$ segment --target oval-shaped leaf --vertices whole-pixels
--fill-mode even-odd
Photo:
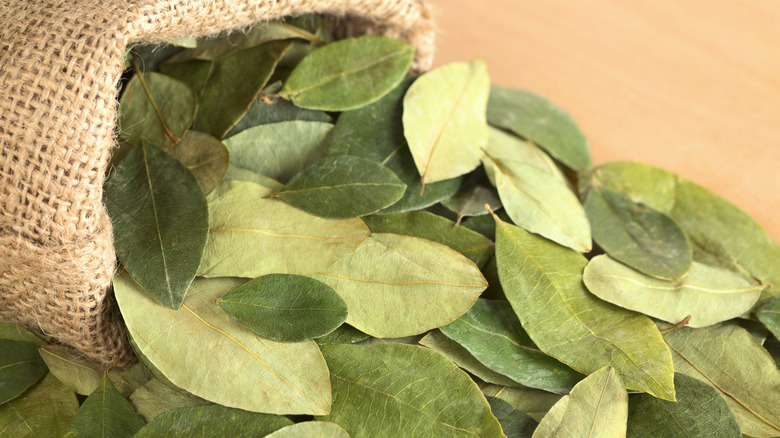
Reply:
[[[664,399],[674,400],[673,373],[671,355],[658,330],[649,318],[606,303],[587,292],[582,282],[582,273],[587,261],[582,255],[502,221],[497,221],[496,253],[499,276],[506,296],[529,336],[541,350],[582,373],[590,373],[609,365],[616,368],[627,388],[647,392]]]
[[[118,126],[120,138],[133,145],[138,145],[144,139],[158,147],[165,147],[176,143],[190,126],[195,116],[196,105],[195,96],[190,88],[185,83],[158,73],[151,72],[133,77],[125,88],[120,100]]]
[[[702,437],[735,438],[742,437],[739,427],[729,407],[716,389],[687,375],[676,373],[675,380],[677,402],[671,402],[659,399],[646,394],[633,394],[629,396],[629,404],[627,438],[653,438],[657,437],[674,438]]]
[[[416,237],[378,233],[372,235],[354,252],[327,269],[312,276],[330,286],[346,301],[349,312],[347,322],[360,330],[373,336],[394,338],[414,335],[450,323],[468,310],[487,285],[477,266],[459,253],[443,245]]]
[[[756,312],[756,316],[763,324],[776,338],[780,339],[780,297],[774,299],[763,306]]]
[[[224,181],[244,181],[256,183],[270,190],[271,193],[279,191],[284,185],[273,179],[247,169],[232,165],[229,165],[228,169],[223,180]]]
[[[255,100],[245,115],[231,130],[226,137],[229,138],[251,128],[263,125],[289,121],[304,121],[332,123],[334,119],[325,112],[311,110],[300,108],[285,100],[261,95],[261,97]],[[339,121],[343,116],[343,114],[339,116]]]
[[[282,274],[270,274],[250,281],[240,286],[218,300],[220,307],[261,337],[279,342],[299,342],[326,335],[341,325],[347,319],[347,306],[341,298],[331,287],[314,279],[302,276]]]
[[[486,150],[487,154],[495,159],[507,160],[511,160],[534,166],[553,175],[568,185],[568,181],[553,159],[548,156],[544,151],[531,142],[491,126],[489,129],[489,138]],[[494,163],[490,158],[484,157],[482,162],[489,180],[496,186],[494,177],[495,169]]]
[[[33,386],[21,396],[7,403],[0,405],[0,431],[4,436],[13,437],[60,437],[64,435],[79,406],[75,393],[69,389],[51,374],[47,374],[42,380]]]
[[[321,347],[330,369],[334,403],[330,415],[321,419],[341,425],[352,437],[375,436],[396,436],[415,437],[444,436],[471,436],[488,437],[501,436],[500,425],[490,411],[490,407],[473,381],[450,361],[436,353],[421,347],[399,344],[378,345],[333,345]],[[376,407],[381,407],[382,415],[376,415]]]
[[[60,381],[80,395],[90,395],[100,384],[105,370],[99,365],[90,361],[85,359],[73,350],[63,346],[57,345],[49,345],[38,349],[41,355],[49,369]]]
[[[329,123],[305,121],[289,121],[262,125],[248,129],[234,136],[227,138],[224,142],[230,152],[230,161],[232,165],[253,171],[281,182],[285,182],[314,162],[325,156],[327,151],[326,135],[333,129],[333,125]]]
[[[369,231],[360,219],[338,220],[322,219],[304,212],[277,200],[264,198],[272,191],[252,182],[229,181],[224,183],[209,195],[210,223],[209,238],[199,272],[200,276],[210,277],[231,276],[252,278],[272,273],[285,273],[302,275],[326,269],[336,261],[353,252],[369,236]]]
[[[446,200],[442,201],[442,205],[457,215],[457,219],[455,225],[459,225],[463,217],[480,216],[489,213],[485,206],[488,205],[492,211],[496,211],[502,207],[500,200],[495,190],[478,185],[474,185]]]
[[[123,266],[154,300],[174,309],[179,307],[196,273],[201,260],[208,235],[208,208],[204,194],[192,172],[167,153],[146,143],[142,143],[128,153],[118,166],[106,189],[106,207],[113,226],[115,249]]]
[[[503,399],[495,397],[488,397],[487,399],[491,407],[491,411],[498,420],[501,425],[503,433],[509,438],[531,438],[538,423],[532,418],[526,414],[520,412],[514,407]]]
[[[343,429],[334,423],[319,421],[308,421],[284,427],[269,435],[265,438],[300,438],[304,437],[329,438],[349,438],[349,434]]]
[[[120,438],[131,437],[147,424],[135,411],[133,405],[122,396],[106,375],[98,386],[83,403],[76,414],[65,436],[66,438],[85,437],[93,437]]]
[[[426,73],[416,80],[408,90],[404,99],[403,123],[405,136],[422,180],[422,186],[466,174],[478,166],[488,139],[488,133],[485,112],[490,85],[485,63],[481,60],[470,63],[452,63]]]
[[[220,184],[227,171],[229,163],[229,152],[223,143],[211,135],[190,130],[184,134],[180,142],[165,150],[194,173],[205,194],[209,193]]]
[[[160,380],[154,378],[133,392],[130,399],[137,412],[149,423],[155,418],[162,413],[176,408],[209,404],[207,401],[186,392],[178,388],[174,388],[164,383]]]
[[[540,422],[533,435],[534,438],[557,437],[592,437],[617,438],[626,436],[628,409],[628,395],[617,371],[612,367],[605,367],[593,373],[576,385],[569,394],[565,396],[553,406]]]
[[[204,406],[182,407],[162,413],[137,433],[134,438],[155,438],[165,436],[181,438],[220,437],[243,438],[254,438],[260,436],[264,436],[291,424],[291,420],[281,416],[249,412],[218,405],[208,405]]]
[[[39,353],[36,345],[20,341],[0,340],[0,404],[8,402],[23,393],[47,374],[48,370],[46,364]]]
[[[368,215],[393,204],[403,196],[406,186],[392,171],[380,164],[364,158],[346,155],[336,155],[324,158],[314,163],[302,172],[294,176],[278,195],[280,199],[295,207],[320,217],[344,219]]]
[[[495,176],[498,192],[505,210],[514,223],[527,230],[580,252],[589,252],[592,245],[590,227],[585,211],[574,193],[562,182],[553,175],[534,166],[510,160],[497,159],[492,161],[495,165]]]
[[[383,214],[364,217],[364,221],[372,233],[390,233],[414,236],[440,243],[446,245],[462,254],[474,262],[481,269],[493,255],[494,243],[480,234],[464,227],[458,227],[451,221],[443,217],[424,211],[397,214]]]
[[[541,389],[560,394],[567,394],[584,376],[540,351],[526,334],[508,302],[478,299],[468,312],[452,323],[440,328],[442,333],[465,348],[478,360],[490,369],[508,377],[526,387]]]
[[[591,225],[593,238],[603,250],[613,258],[647,275],[668,280],[681,280],[691,268],[692,258],[692,251],[686,236],[680,227],[667,215],[632,201],[619,193],[599,186],[594,186],[588,193],[584,207]]]
[[[677,323],[690,316],[689,327],[705,327],[719,322],[737,317],[749,311],[765,287],[731,271],[694,262],[688,274],[681,281],[672,281],[662,280],[645,275],[618,262],[605,255],[601,255],[592,259],[585,268],[583,275],[583,281],[590,292],[602,299],[618,306],[639,312],[672,323]]]
[[[389,92],[399,84],[409,69],[414,55],[413,47],[401,41],[381,36],[365,36],[358,38],[341,40],[314,50],[297,65],[287,80],[281,92],[282,97],[290,100],[299,107],[328,111],[344,111],[362,107],[377,100]]]
[[[718,325],[699,329],[681,328],[663,335],[672,352],[675,370],[704,382],[718,390],[733,412],[743,434],[755,437],[772,437],[780,435],[780,371],[772,358],[752,336],[749,332],[735,325]]]
[[[547,100],[530,92],[511,89],[493,85],[491,89],[489,102],[487,108],[487,121],[492,125],[507,129],[537,144],[565,165],[576,171],[584,171],[591,167],[591,158],[587,141],[576,125],[571,116]]]
[[[222,405],[258,412],[293,414],[323,414],[328,412],[331,401],[327,367],[314,341],[291,344],[261,340],[250,330],[223,312],[214,301],[243,282],[235,279],[196,280],[180,310],[176,311],[155,304],[128,275],[122,273],[114,278],[115,295],[130,335],[145,358],[175,385],[195,395]]]

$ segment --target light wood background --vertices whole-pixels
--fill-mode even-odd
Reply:
[[[707,187],[745,209],[780,243],[780,0],[482,0],[430,0],[436,8],[439,28],[436,65],[454,61],[485,60],[494,83],[530,90],[544,96],[571,113],[589,139],[595,163],[617,160],[641,161],[674,171]]]

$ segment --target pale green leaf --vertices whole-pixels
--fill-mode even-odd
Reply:
[[[437,436],[457,437],[464,436],[494,437],[501,436],[501,429],[488,404],[473,381],[450,361],[438,354],[419,346],[390,344],[386,345],[333,345],[321,347],[330,369],[333,389],[333,407],[329,415],[321,419],[335,423],[342,427],[354,438],[385,436],[424,437]]]
[[[533,435],[534,438],[555,437],[568,437],[572,438],[587,437],[626,437],[628,406],[628,395],[617,371],[612,367],[605,367],[593,373],[576,385],[571,392],[556,403],[542,419]]]
[[[718,390],[733,412],[743,434],[755,437],[774,437],[780,435],[780,371],[772,358],[747,331],[734,325],[717,325],[712,327],[696,329],[682,328],[663,335],[672,352],[675,370],[709,384]]]
[[[568,185],[568,181],[563,173],[552,159],[543,151],[533,143],[491,126],[489,129],[489,137],[486,150],[487,154],[496,159],[505,160],[511,160],[534,166],[549,173]],[[493,161],[486,157],[481,160],[489,180],[495,185],[494,175],[495,171]]]
[[[279,191],[285,185],[273,179],[253,171],[230,164],[223,180],[224,181],[246,181],[258,184],[270,190],[271,193]]]
[[[582,282],[582,273],[587,261],[582,255],[511,225],[498,220],[496,254],[500,279],[505,293],[528,335],[541,350],[582,373],[588,374],[609,365],[615,368],[627,388],[647,392],[664,399],[674,400],[673,373],[671,355],[658,330],[649,318],[620,308],[600,300],[588,292]]]
[[[749,311],[766,286],[758,284],[754,281],[726,269],[706,265],[694,262],[688,274],[678,281],[663,280],[648,276],[612,259],[606,255],[601,255],[592,259],[585,268],[582,279],[589,291],[607,302],[675,324],[690,316],[689,327],[704,327],[737,317]]]
[[[404,98],[403,124],[405,136],[424,186],[429,183],[440,181],[466,174],[478,166],[488,139],[488,131],[485,113],[490,84],[486,66],[482,60],[469,63],[454,63],[443,66],[424,74],[411,85]]]
[[[465,257],[444,245],[415,237],[392,234],[377,233],[371,235],[357,250],[325,270],[319,272],[313,277],[331,286],[345,301],[349,310],[347,323],[372,336],[393,338],[414,335],[450,323],[468,310],[487,285],[476,265]]]
[[[79,406],[75,393],[69,389],[51,374],[47,374],[43,379],[28,390],[21,396],[10,402],[0,405],[0,435],[15,438],[22,438],[63,437]]]
[[[165,437],[188,438],[220,437],[241,438],[253,438],[266,435],[291,424],[291,420],[281,416],[250,412],[218,405],[206,405],[179,408],[168,411],[159,415],[136,434],[134,438],[152,438]]]
[[[137,412],[149,423],[160,414],[175,408],[201,405],[209,403],[202,399],[177,388],[174,388],[164,383],[158,379],[154,378],[133,392],[130,399]]]
[[[540,421],[553,405],[564,396],[535,389],[499,386],[490,384],[484,384],[480,386],[482,391],[487,397],[493,397],[500,398],[507,402],[520,412],[527,414],[536,421]]]
[[[284,427],[269,435],[265,438],[349,438],[349,434],[343,429],[334,423],[319,421],[308,421]]]
[[[131,437],[147,423],[135,411],[133,405],[123,397],[106,376],[102,380],[97,387],[83,403],[76,414],[64,438],[86,437],[117,438]]]
[[[479,185],[475,185],[464,190],[449,199],[442,201],[442,205],[457,215],[456,226],[459,225],[463,217],[487,215],[488,211],[484,205],[489,205],[490,210],[495,211],[499,210],[502,206],[497,193],[493,189],[485,187]]]
[[[83,395],[89,395],[99,386],[105,370],[102,366],[83,357],[71,349],[63,346],[55,345],[41,347],[39,351],[49,370],[53,374],[62,382],[78,394]]]
[[[189,129],[175,146],[165,149],[166,151],[193,172],[205,194],[209,193],[220,184],[227,171],[229,163],[229,152],[223,143],[210,135]]]
[[[240,181],[227,181],[209,195],[210,223],[209,238],[198,275],[209,277],[230,276],[253,278],[271,273],[283,273],[303,275],[326,269],[336,261],[353,252],[369,236],[369,231],[360,219],[338,220],[322,219],[299,210],[281,201],[265,198],[271,191],[257,184]]]
[[[125,268],[155,300],[174,309],[179,307],[197,271],[208,235],[208,209],[203,192],[192,172],[168,154],[157,148],[143,142],[125,156],[118,166],[106,189],[106,208],[111,219],[114,233],[114,244],[120,260]]]
[[[335,330],[327,335],[320,337],[314,340],[321,346],[323,345],[340,344],[350,344],[359,342],[368,339],[370,336],[347,324],[343,324]]]
[[[776,338],[780,338],[780,297],[779,297],[772,300],[763,306],[756,312],[756,316],[764,325]]]
[[[383,36],[364,36],[357,38],[351,38],[332,43],[314,50],[297,65],[289,77],[280,93],[283,98],[288,99],[300,107],[327,111],[344,111],[362,107],[379,99],[398,85],[407,73],[413,59],[414,51],[413,47],[401,41]]]
[[[128,275],[122,273],[114,278],[115,295],[130,335],[145,358],[176,386],[204,399],[227,406],[258,412],[293,414],[323,414],[328,412],[331,401],[327,367],[314,341],[290,344],[259,339],[253,332],[223,312],[213,301],[241,284],[243,280],[231,279],[195,280],[181,309],[177,311],[155,304]]]
[[[14,399],[24,392],[47,374],[47,367],[40,355],[36,345],[20,341],[6,340],[0,340],[0,405]]]
[[[21,341],[34,344],[39,347],[47,344],[47,341],[41,336],[33,332],[18,324],[8,322],[0,321],[0,340],[8,340]]]
[[[576,125],[571,116],[547,100],[530,92],[506,88],[493,85],[491,89],[489,102],[487,108],[487,119],[491,125],[507,129],[535,143],[543,148],[562,163],[576,171],[584,171],[591,167],[591,158],[587,141]]]

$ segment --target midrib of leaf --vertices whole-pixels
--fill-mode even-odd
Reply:
[[[0,371],[10,367],[15,367],[24,364],[34,363],[38,361],[37,359],[33,359],[33,360],[24,361],[11,363],[0,367]]]
[[[257,229],[229,228],[215,228],[208,231],[211,232],[249,232],[262,234],[274,237],[285,237],[318,240],[332,240],[349,239],[361,237],[366,237],[370,235],[370,233],[346,236],[309,236],[290,234],[279,234]]]
[[[79,363],[59,355],[49,350],[44,349],[47,353],[61,360],[74,366],[95,372],[99,372],[99,371],[82,364]]]
[[[593,432],[595,428],[600,409],[609,381],[610,376],[613,371],[614,370],[610,369],[606,376],[604,385],[600,394],[599,398],[594,415],[593,422],[592,420],[590,431],[588,435],[589,438],[593,436]]]
[[[216,303],[223,303],[243,306],[260,308],[277,310],[284,311],[324,311],[341,312],[343,311],[338,309],[322,308],[295,307],[288,308],[269,306],[252,303],[241,302],[237,301],[231,301],[222,299],[218,299]]]
[[[340,78],[341,77],[367,70],[391,58],[404,54],[404,52],[409,51],[405,48],[400,49],[389,53],[379,58],[373,62],[359,66],[351,70],[346,70],[338,73],[338,74],[326,77],[320,82],[306,87],[280,93],[284,96],[292,98],[296,95],[314,88],[323,86]]]
[[[556,287],[550,278],[537,262],[525,252],[519,243],[515,245],[525,256],[529,260],[530,260],[541,274],[553,288],[555,290],[555,294],[563,304],[565,308],[572,317],[595,338],[605,342],[612,346],[625,357],[628,359],[635,368],[646,375],[662,389],[664,387],[655,378],[655,377],[636,364],[632,357],[620,347],[607,338],[604,338],[598,335],[586,324],[580,319],[578,314],[572,309],[562,295],[558,287]],[[584,374],[589,374],[584,370],[578,369],[571,364],[566,363],[571,367],[577,371]],[[514,236],[507,232],[510,238],[514,240]]]
[[[661,407],[674,422],[680,432],[682,433],[688,432],[679,421],[675,415],[667,408],[666,404],[659,400],[654,400],[655,404]],[[691,436],[689,435],[686,433],[686,436]],[[695,437],[690,437],[693,438]]]
[[[261,359],[251,350],[228,333],[213,325],[208,322],[187,305],[182,304],[182,308],[188,311],[204,325],[226,337],[242,349],[265,368],[280,380],[289,386],[305,399],[318,408],[326,415],[328,411],[320,406],[319,404],[310,398],[297,387],[285,378],[279,374]]]
[[[175,303],[172,287],[171,289],[170,278],[163,241],[161,234],[158,213],[150,171],[148,164],[148,160],[146,148],[146,145],[142,143],[141,148],[143,156],[143,163],[150,194],[155,222],[155,230],[157,234],[160,248],[165,275],[165,279],[167,290],[171,303]]]
[[[216,155],[212,157],[207,159],[207,160],[192,164],[193,165],[186,166],[191,170],[202,166],[218,159],[223,155]]]
[[[625,277],[617,275],[613,275],[605,274],[606,275],[583,276],[583,278],[597,279],[598,278],[610,278],[628,281],[640,286],[656,290],[678,291],[683,288],[687,288],[715,294],[721,294],[725,295],[759,291],[767,287],[766,285],[759,285],[741,289],[712,289],[685,282],[679,282],[678,284],[669,286],[655,286],[642,283],[639,281],[629,277]]]
[[[395,282],[390,282],[368,279],[359,279],[336,274],[321,272],[316,273],[322,275],[329,276],[341,279],[358,282],[388,285],[440,285],[458,287],[465,287],[482,288],[486,285],[461,284],[444,282],[426,281]]]
[[[464,320],[460,322],[471,327],[478,331],[491,335],[505,339],[516,346],[524,350],[534,353],[543,354],[540,350],[534,349],[530,347],[525,346],[519,343],[506,335],[500,333],[496,333],[474,325]]]
[[[461,431],[474,436],[479,436],[479,435],[469,430],[463,429],[440,421],[430,415],[426,412],[418,408],[407,403],[395,396],[363,383],[351,380],[332,373],[331,376],[343,381],[362,387],[368,390],[382,395],[388,398],[392,399],[398,403],[407,407],[429,418],[433,422],[455,430]]]
[[[34,437],[39,437],[39,436],[27,421],[26,417],[22,415],[16,407],[11,404],[8,405],[8,406],[18,418],[22,421],[29,431]]]
[[[776,430],[780,431],[780,425],[775,424],[752,409],[733,394],[723,388],[708,375],[698,368],[694,363],[668,342],[664,339],[666,344],[676,353],[716,388],[721,392],[729,397],[751,414],[767,425]]]
[[[355,186],[375,186],[406,187],[406,185],[402,183],[385,183],[381,182],[377,183],[365,183],[359,182],[357,183],[348,183],[317,187],[308,188],[300,189],[286,190],[282,190],[279,194],[280,197],[282,197],[286,194],[293,193],[299,193],[315,191],[323,191],[336,189]]]

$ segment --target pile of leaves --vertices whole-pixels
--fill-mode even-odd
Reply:
[[[140,363],[128,370],[106,369],[14,325],[0,324],[0,434],[7,436],[270,436],[277,437],[478,436],[491,437],[664,436],[770,437],[780,435],[780,247],[743,211],[700,186],[664,170],[637,163],[609,163],[593,168],[586,140],[569,115],[538,95],[491,85],[485,64],[479,61],[446,65],[417,77],[409,74],[414,48],[379,35],[333,42],[326,22],[313,16],[265,24],[229,37],[158,47],[135,47],[128,55],[129,72],[120,103],[119,135],[122,141],[107,186],[106,205],[112,221],[120,267],[113,290]]]

